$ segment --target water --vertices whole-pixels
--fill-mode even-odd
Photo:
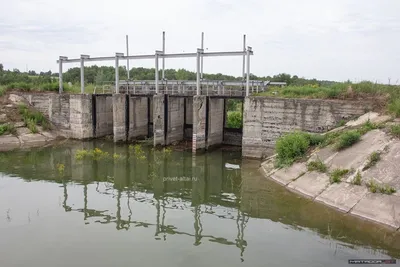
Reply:
[[[0,266],[38,266],[42,267],[65,266],[280,266],[348,266],[348,259],[383,259],[400,257],[400,234],[368,222],[341,213],[288,192],[280,186],[262,177],[257,171],[258,161],[241,161],[239,152],[217,151],[194,158],[187,152],[166,152],[144,149],[142,157],[135,155],[135,150],[125,146],[116,146],[105,141],[82,143],[67,143],[52,147],[0,154]],[[76,159],[75,155],[78,149],[97,147],[111,155],[115,153],[123,157],[109,160]],[[227,162],[229,167],[240,165],[239,169],[224,167]]]

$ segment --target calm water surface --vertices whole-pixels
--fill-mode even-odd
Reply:
[[[71,143],[27,151],[0,153],[0,267],[23,266],[51,267],[56,266],[232,266],[348,266],[347,259],[383,259],[400,257],[400,234],[362,220],[348,216],[293,194],[261,176],[257,170],[259,162],[241,160],[240,152],[217,151],[194,158],[188,152],[177,152],[167,153],[144,148],[142,154],[138,156],[134,149],[102,141],[81,143]],[[112,158],[96,160],[91,159],[77,160],[75,156],[79,149],[93,149],[97,147],[108,152]]]

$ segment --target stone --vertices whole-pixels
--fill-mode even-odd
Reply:
[[[4,136],[0,136],[0,151],[5,151],[17,148],[20,146],[20,142],[18,138],[14,136],[10,135],[2,135]]]
[[[299,177],[300,176],[307,172],[307,168],[305,164],[303,163],[295,163],[289,167],[284,168],[280,169],[273,173],[270,177],[271,178],[279,183],[283,185],[287,185],[288,184]]]
[[[369,193],[358,203],[357,203],[350,213],[357,216],[365,218],[377,222],[388,225],[397,229],[400,227],[400,197],[391,195],[385,195],[377,193]]]
[[[330,183],[329,178],[325,173],[321,173],[314,171],[311,172],[308,172],[296,180],[288,184],[288,188],[301,194],[307,197],[314,198],[318,196],[323,191],[325,190]]]
[[[9,100],[14,103],[18,103],[25,102],[25,98],[21,96],[14,94],[10,94],[9,96]]]
[[[372,130],[361,137],[361,140],[352,146],[341,151],[331,158],[327,163],[331,170],[336,168],[345,169],[356,169],[363,165],[368,158],[371,153],[375,151],[379,151],[384,149],[386,145],[390,143],[389,137],[385,135],[384,131],[378,130]]]
[[[17,128],[24,127],[25,125],[25,123],[23,122],[16,122],[15,124],[14,122],[14,127]]]
[[[42,145],[46,143],[46,138],[40,134],[26,134],[19,137],[24,147],[25,146],[33,146]]]
[[[28,128],[22,127],[23,128],[18,128],[16,129],[18,137],[19,136],[27,134],[30,134],[31,132]]]
[[[12,104],[7,104],[9,105],[5,105],[5,107],[10,108],[14,107],[13,106]]]
[[[6,114],[0,114],[0,123],[3,123],[7,122],[7,118]]]
[[[318,196],[315,200],[325,204],[333,207],[339,210],[347,213],[352,208],[368,193],[368,189],[366,187],[362,186],[353,185],[348,183],[343,182],[338,184],[336,183],[331,185]]]

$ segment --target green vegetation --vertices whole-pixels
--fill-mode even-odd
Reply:
[[[50,128],[50,125],[42,113],[38,111],[33,111],[29,109],[26,105],[22,104],[20,105],[19,106],[19,112],[23,118],[24,121],[29,130],[33,133],[37,133],[38,131],[37,126],[42,126],[45,130]]]
[[[242,107],[243,103],[241,100],[233,99],[228,99],[226,104],[227,114],[226,127],[231,128],[242,128],[243,124],[243,120]]]
[[[56,167],[58,171],[60,174],[64,173],[65,165],[64,164],[60,164],[60,163],[56,165]]]
[[[341,150],[351,146],[356,143],[360,140],[361,136],[360,132],[356,130],[352,130],[350,131],[344,132],[340,135],[336,144],[336,149]]]
[[[387,185],[380,185],[373,180],[371,180],[366,184],[370,192],[374,193],[381,192],[379,193],[390,195],[396,192],[396,189],[391,186]]]
[[[349,173],[349,170],[345,169],[335,169],[330,175],[330,181],[332,184],[335,183],[340,183],[343,176]]]
[[[380,153],[376,152],[374,152],[369,156],[368,161],[364,168],[362,169],[364,170],[368,169],[375,165],[376,165],[376,164],[381,158]]]
[[[8,123],[6,124],[0,124],[0,136],[4,134],[14,134],[14,135],[16,134],[16,130],[14,126],[14,125]]]
[[[281,136],[276,143],[276,148],[277,157],[275,162],[277,167],[282,167],[290,165],[295,161],[303,157],[309,149],[310,147],[318,145],[325,141],[325,137],[317,134],[311,134],[304,132],[293,132]]]
[[[397,125],[392,125],[390,129],[391,130],[391,134],[396,137],[399,137],[400,139],[400,124],[395,124]]]
[[[327,171],[327,167],[319,158],[318,160],[309,162],[307,165],[308,172],[309,171],[317,171],[323,173],[325,173]]]
[[[389,104],[388,109],[389,107],[389,111],[397,117],[400,117],[400,97],[393,99]]]
[[[362,179],[362,177],[360,171],[357,171],[357,173],[352,182],[352,184],[357,185],[361,185]]]
[[[109,158],[109,153],[107,152],[105,152],[98,148],[96,148],[92,150],[87,150],[85,149],[81,150],[77,150],[75,157],[77,160],[81,160],[85,158],[91,158],[94,160],[100,160]]]
[[[336,127],[341,127],[345,125],[346,123],[346,121],[342,119],[343,120],[341,120],[337,123]]]

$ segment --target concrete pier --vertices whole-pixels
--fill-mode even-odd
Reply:
[[[198,95],[193,97],[193,129],[192,148],[193,152],[197,151],[197,150],[206,148],[206,111],[207,103],[206,105],[207,100],[206,99],[207,97],[202,95]]]
[[[81,139],[93,138],[93,131],[92,108],[92,99],[91,95],[83,94],[79,95],[70,95],[70,102],[69,100],[70,108],[70,126],[71,130],[70,134],[72,138]]]
[[[165,109],[165,96],[163,95],[154,95],[153,98],[153,130],[154,146],[160,145],[164,146],[166,141],[165,138],[165,128],[166,124]]]
[[[125,141],[127,140],[126,117],[127,119],[126,109],[127,105],[126,100],[126,95],[120,94],[115,94],[112,96],[113,116],[113,126],[114,142]]]
[[[113,125],[113,97],[106,95],[93,95],[93,103],[94,133],[94,137],[102,137],[114,134]]]
[[[167,116],[168,116],[166,136],[166,145],[169,145],[175,142],[183,141],[184,137],[184,104],[185,98],[179,97],[174,97],[168,96],[166,104],[167,104],[167,108],[165,109],[168,113]]]

